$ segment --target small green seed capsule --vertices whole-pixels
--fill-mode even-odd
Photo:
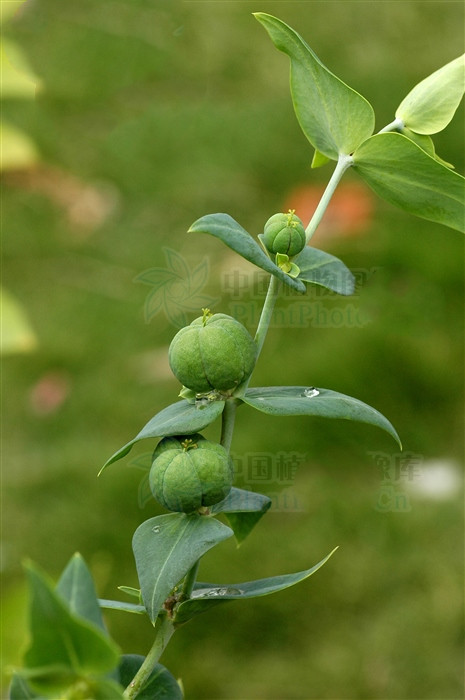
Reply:
[[[303,250],[306,244],[306,239],[305,230],[302,221],[294,214],[294,210],[290,210],[287,214],[283,213],[279,213],[272,216],[265,224],[263,238],[265,246],[269,252],[285,254],[291,257],[296,255]]]
[[[163,438],[155,449],[149,477],[151,491],[158,502],[171,511],[189,513],[222,501],[228,494],[231,488],[233,479],[233,469],[231,460],[227,452],[221,445],[207,441],[201,434]]]
[[[255,364],[256,356],[256,345],[246,328],[237,320],[225,314],[209,314],[206,309],[202,317],[197,318],[188,326],[180,330],[172,340],[169,350],[169,363],[174,374],[183,385],[198,394],[204,394],[213,391],[225,392],[233,389],[250,376]]]

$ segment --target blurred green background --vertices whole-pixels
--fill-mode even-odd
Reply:
[[[179,388],[167,365],[166,350],[177,328],[173,320],[188,295],[184,281],[206,259],[210,268],[198,292],[211,300],[214,311],[237,313],[253,333],[264,280],[214,238],[187,236],[188,226],[202,214],[225,210],[256,234],[268,217],[295,199],[297,187],[311,198],[330,175],[330,166],[311,172],[312,150],[297,126],[289,96],[287,58],[278,52],[250,13],[261,10],[275,14],[300,32],[327,66],[374,104],[378,129],[392,120],[395,107],[415,83],[464,51],[464,5],[456,2],[203,2],[82,0],[78,3],[35,0],[2,3],[6,58],[3,65],[4,171],[3,178],[3,283],[16,310],[17,336],[3,362],[3,662],[6,668],[19,662],[26,638],[26,594],[20,561],[30,557],[56,577],[76,549],[90,564],[101,597],[118,597],[117,584],[137,585],[131,550],[131,535],[141,521],[161,511],[153,501],[140,505],[139,488],[152,444],[142,443],[97,480],[97,471],[110,454],[135,435],[151,416],[176,399]],[[404,443],[404,458],[387,435],[369,426],[316,419],[275,419],[241,408],[232,449],[247,481],[246,466],[265,452],[305,455],[292,483],[252,480],[251,487],[275,495],[275,505],[240,549],[228,540],[203,559],[199,579],[229,583],[307,569],[339,544],[339,551],[315,577],[276,596],[229,605],[194,620],[177,633],[162,660],[182,680],[189,700],[396,699],[463,698],[463,507],[461,472],[463,464],[463,237],[455,231],[409,216],[374,198],[360,183],[316,236],[313,243],[341,257],[363,283],[351,300],[310,292],[306,300],[284,297],[252,383],[320,385],[352,395],[379,409],[394,423]],[[125,652],[146,653],[151,643],[151,625],[143,619],[115,612],[107,617],[109,628]],[[439,154],[463,173],[463,104],[451,125],[434,139]],[[180,279],[165,284],[169,302],[156,295],[148,306],[149,287],[133,282],[147,268],[169,269],[166,247],[182,255],[174,264]],[[349,172],[341,187],[355,187],[356,178]],[[302,302],[303,316],[289,315]],[[218,424],[205,433],[217,439]],[[199,313],[187,310],[188,322]]]

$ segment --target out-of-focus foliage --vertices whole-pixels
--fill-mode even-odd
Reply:
[[[312,153],[296,122],[289,95],[288,66],[250,14],[255,11],[271,12],[295,28],[333,71],[371,101],[380,129],[415,84],[463,51],[463,7],[451,2],[347,3],[181,3],[159,0],[84,0],[76,4],[54,0],[28,0],[5,20],[8,61],[22,71],[8,47],[13,43],[39,85],[33,100],[11,92],[3,95],[3,118],[33,145],[37,161],[7,170],[3,183],[3,283],[25,308],[40,342],[35,354],[6,357],[3,381],[4,410],[4,645],[6,665],[19,662],[25,605],[20,560],[26,555],[57,575],[76,549],[90,564],[102,598],[116,598],[118,585],[137,586],[130,542],[140,522],[162,511],[143,495],[151,447],[143,445],[96,479],[103,462],[178,394],[179,386],[168,369],[167,348],[176,331],[162,308],[145,325],[143,304],[150,290],[132,280],[149,268],[168,269],[166,248],[178,251],[192,272],[206,259],[209,267],[202,293],[219,300],[212,310],[234,315],[254,332],[264,285],[248,266],[213,239],[185,233],[194,220],[210,212],[226,211],[254,234],[300,188],[309,200],[329,176],[331,165],[310,171]],[[462,466],[463,240],[458,233],[403,213],[386,204],[354,194],[351,173],[342,181],[340,203],[311,241],[337,256],[356,272],[357,294],[343,300],[315,290],[302,299],[289,292],[280,303],[252,384],[327,386],[373,405],[393,422],[411,462],[404,462],[388,436],[367,426],[304,417],[278,419],[241,407],[233,444],[239,485],[274,495],[274,505],[239,550],[228,540],[202,561],[200,579],[229,583],[305,569],[338,544],[340,548],[320,572],[289,592],[208,613],[178,631],[162,660],[184,683],[188,698],[460,698],[463,694],[461,632],[463,541],[461,483],[456,470]],[[153,629],[139,617],[111,611],[107,617],[113,635],[126,652],[147,653]],[[451,124],[434,138],[438,153],[463,173],[462,106]],[[281,453],[294,454],[298,472],[273,473]],[[185,285],[173,279],[167,292],[171,305],[185,301]],[[218,437],[216,424],[205,435]]]

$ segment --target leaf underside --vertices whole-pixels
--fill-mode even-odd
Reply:
[[[404,135],[392,132],[378,134],[370,138],[355,151],[353,168],[378,195],[404,210],[419,217],[442,224],[463,232],[465,231],[465,179],[431,157],[419,146]]]

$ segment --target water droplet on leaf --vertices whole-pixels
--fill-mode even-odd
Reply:
[[[160,532],[161,526],[157,525],[152,528],[152,532],[155,532],[153,533],[158,534]]]
[[[320,392],[314,387],[308,387],[310,388],[305,389],[302,395],[304,397],[308,398],[312,398],[318,396]]]
[[[204,595],[207,597],[219,597],[228,595],[242,595],[242,591],[239,589],[231,587],[225,587],[223,588],[217,588],[208,590]]]

